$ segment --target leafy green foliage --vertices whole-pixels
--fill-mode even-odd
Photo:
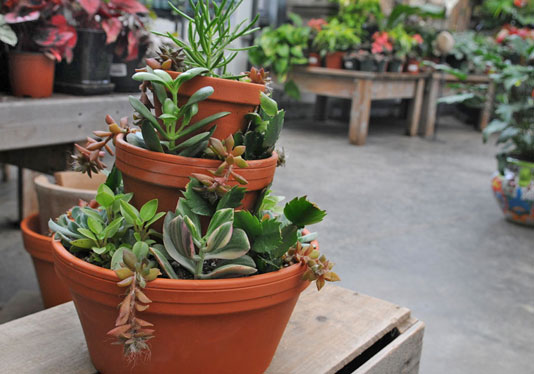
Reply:
[[[271,98],[262,92],[261,95],[261,104],[258,112],[248,114],[247,117],[250,121],[248,126],[244,133],[239,132],[234,135],[236,145],[244,145],[246,148],[244,155],[245,160],[256,160],[271,157],[274,150],[284,123],[285,111],[279,110],[276,102]]]
[[[221,68],[223,77],[227,75],[227,65],[237,57],[239,51],[251,49],[252,47],[234,48],[230,45],[240,38],[254,33],[260,28],[253,28],[259,17],[259,14],[251,22],[242,21],[236,26],[232,26],[230,21],[232,16],[244,0],[225,0],[221,2],[212,0],[189,0],[193,15],[189,16],[177,8],[170,2],[169,3],[173,10],[189,22],[188,35],[188,43],[177,38],[172,33],[160,34],[173,40],[178,47],[183,48],[186,57],[184,62],[186,66],[205,68],[209,76],[218,76],[217,71]],[[214,12],[209,12],[211,7]]]
[[[74,207],[68,213],[61,216],[55,221],[51,219],[49,225],[51,231],[55,232],[69,251],[89,262],[102,267],[111,268],[113,257],[120,247],[130,248],[137,242],[143,242],[149,245],[155,243],[151,238],[159,235],[149,227],[159,219],[163,217],[164,213],[156,213],[157,207],[157,200],[148,201],[139,211],[129,203],[133,194],[115,194],[106,184],[102,184],[97,191],[96,200],[100,206],[97,210],[89,207]]]
[[[314,39],[313,45],[323,56],[330,52],[345,51],[360,44],[361,40],[357,35],[357,31],[336,19],[335,18],[322,27],[321,31],[319,31]]]
[[[149,83],[155,97],[161,104],[162,114],[158,117],[149,109],[153,106],[144,91],[140,100],[130,95],[129,101],[138,114],[138,124],[142,131],[142,142],[137,142],[133,139],[136,145],[143,145],[150,150],[157,152],[164,152],[189,157],[199,156],[206,148],[215,128],[195,135],[185,140],[185,138],[198,131],[217,120],[229,114],[229,112],[219,112],[193,123],[192,119],[198,112],[198,103],[204,101],[215,92],[211,86],[202,87],[195,92],[183,106],[178,105],[178,94],[181,87],[184,83],[200,75],[209,72],[204,68],[194,68],[180,74],[174,79],[165,71],[158,69],[154,70],[147,65],[146,71],[134,74],[133,79]]]
[[[522,1],[522,6],[516,6],[514,0],[486,0],[482,2],[482,8],[483,18],[487,27],[495,27],[495,26],[509,23],[512,24],[518,24],[524,26],[530,26],[534,25],[534,3],[531,1]]]
[[[257,271],[252,260],[247,256],[250,246],[246,233],[242,230],[233,228],[234,216],[234,210],[230,208],[218,210],[212,217],[206,233],[202,236],[198,216],[190,210],[179,207],[175,215],[170,211],[165,218],[163,234],[164,248],[164,256],[177,262],[197,279],[208,279],[241,276],[253,274]],[[172,277],[171,272],[167,276]]]

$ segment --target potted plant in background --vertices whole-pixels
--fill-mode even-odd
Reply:
[[[263,66],[269,69],[276,77],[279,82],[284,83],[285,92],[290,96],[297,99],[300,97],[299,89],[293,81],[287,79],[288,74],[294,66],[304,65],[314,58],[314,66],[320,66],[320,56],[316,53],[317,56],[313,57],[311,52],[307,59],[304,52],[308,50],[309,40],[312,34],[312,30],[319,28],[324,21],[316,20],[314,27],[303,27],[301,18],[295,15],[290,15],[294,24],[284,24],[277,28],[272,28],[268,27],[262,30],[262,34],[255,39],[255,43],[256,47],[249,50],[249,59],[252,64],[256,66]]]
[[[320,51],[321,55],[325,57],[325,66],[328,68],[339,69],[343,69],[343,56],[348,50],[360,44],[361,40],[356,34],[357,31],[341,23],[336,19],[332,19],[318,32],[313,42],[313,46]]]
[[[388,55],[393,51],[393,45],[390,40],[388,32],[378,32],[378,31],[373,34],[372,53],[374,57],[376,64],[376,72],[385,72],[387,69],[389,60]]]
[[[73,94],[84,95],[110,93],[114,87],[110,80],[110,72],[115,44],[119,38],[118,48],[125,48],[127,57],[137,55],[139,42],[136,38],[135,27],[131,28],[129,24],[125,23],[127,15],[144,14],[148,12],[144,6],[136,0],[105,0],[83,1],[65,0],[66,13],[69,14],[69,20],[76,29],[79,41],[74,51],[74,57],[72,62],[58,65],[57,74],[55,85],[58,90]]]
[[[107,116],[108,132],[96,134],[102,139],[87,147],[94,151],[103,149],[113,139],[117,147],[116,167],[106,183],[99,188],[96,198],[99,208],[75,207],[69,214],[49,223],[61,241],[54,242],[57,273],[68,285],[79,313],[92,361],[98,371],[114,373],[155,373],[183,371],[189,373],[264,373],[270,362],[300,293],[312,280],[321,288],[325,282],[340,279],[332,270],[333,264],[319,253],[315,235],[303,228],[321,221],[326,213],[305,198],[296,198],[282,207],[278,204],[282,199],[273,195],[259,170],[254,171],[253,162],[276,162],[275,144],[281,130],[285,113],[268,94],[257,91],[261,105],[246,115],[246,126],[235,131],[222,140],[214,137],[214,125],[226,112],[217,113],[213,119],[201,116],[197,122],[191,119],[199,111],[200,103],[212,95],[215,87],[202,85],[210,68],[203,66],[190,67],[179,75],[149,66],[152,62],[134,77],[153,90],[161,105],[162,114],[155,116],[144,92],[141,99],[131,98],[138,129],[117,123]],[[127,150],[147,174],[162,171],[154,157],[165,157],[168,162],[180,165],[168,173],[169,178],[186,179],[185,191],[174,190],[174,203],[168,211],[161,209],[159,195],[141,204],[136,194],[154,193],[158,179],[141,187],[132,194],[125,179],[122,191],[118,170],[126,177],[129,171],[124,166]],[[219,8],[215,5],[215,16],[228,27],[225,11],[240,3],[231,1]],[[180,101],[181,88],[187,83],[196,83],[201,87]],[[265,74],[253,69],[243,80],[264,83]],[[259,177],[264,188],[247,202],[248,196]],[[211,61],[206,47],[199,61]],[[208,7],[199,6],[201,17],[206,19]],[[190,3],[194,7],[204,2]],[[160,229],[156,226],[164,218]]]
[[[497,143],[503,145],[503,152],[497,155],[498,169],[492,180],[492,188],[495,196],[505,216],[508,220],[530,226],[534,226],[534,127],[532,123],[532,117],[534,113],[534,67],[508,64],[502,71],[493,77],[503,90],[497,96],[496,117],[483,132],[485,142],[491,134],[498,134]]]
[[[72,49],[76,43],[76,31],[67,24],[65,17],[61,14],[62,8],[61,3],[42,0],[30,2],[11,2],[3,3],[1,10],[3,15],[1,20],[3,33],[2,41],[15,46],[9,53],[9,72],[12,91],[15,96],[46,97],[52,95],[55,67],[55,62],[65,59],[69,62],[72,58]],[[11,28],[16,37],[9,30]]]
[[[150,48],[151,40],[151,33],[146,29],[145,22],[145,13],[134,13],[126,12],[122,9],[117,11],[121,14],[118,18],[122,25],[120,33],[117,37],[114,47],[114,57],[110,72],[111,80],[115,85],[115,92],[136,92],[140,84],[131,78],[137,68],[141,68],[144,64],[144,59],[148,49]]]
[[[322,59],[320,53],[313,48],[313,40],[317,33],[321,31],[323,26],[327,24],[327,21],[322,18],[318,18],[316,19],[311,19],[307,24],[310,29],[310,40],[309,47],[310,45],[310,50],[308,54],[308,66],[313,67],[322,67]]]

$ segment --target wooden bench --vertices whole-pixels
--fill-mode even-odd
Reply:
[[[488,84],[487,96],[483,108],[482,107],[478,126],[479,130],[484,130],[488,124],[492,114],[493,108],[493,103],[495,92],[495,85],[488,75],[469,75],[465,80],[461,80],[457,77],[450,74],[435,72],[429,76],[426,86],[425,98],[423,103],[421,125],[421,134],[428,138],[434,136],[436,122],[438,102],[439,98],[459,93],[449,85],[460,83],[469,85]]]
[[[300,89],[322,96],[352,99],[349,129],[349,139],[352,144],[361,145],[365,144],[368,132],[371,104],[372,100],[397,99],[410,99],[407,132],[411,137],[417,135],[420,118],[426,79],[429,75],[425,73],[416,74],[408,73],[378,73],[311,67],[293,69],[288,79],[293,79]]]
[[[32,199],[25,192],[33,190],[33,186],[29,183],[35,175],[21,169],[27,169],[49,174],[58,171],[69,169],[71,162],[70,156],[73,152],[73,143],[85,140],[94,130],[106,130],[105,118],[106,114],[110,114],[117,120],[132,113],[127,94],[117,94],[93,96],[75,96],[60,94],[55,94],[49,98],[40,99],[18,98],[5,95],[0,97],[0,163],[15,165],[19,167],[19,218],[21,219],[35,209]],[[29,182],[22,183],[23,178]]]
[[[344,374],[349,373],[364,374],[418,374],[425,323],[412,318],[409,310],[381,300],[328,284],[320,293],[311,285],[301,296],[273,360],[266,374]],[[0,373],[47,374],[96,374],[95,370],[90,361],[82,330],[73,304],[72,302],[0,325]]]

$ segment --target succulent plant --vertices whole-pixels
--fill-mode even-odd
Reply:
[[[136,316],[136,312],[144,312],[152,301],[148,298],[142,290],[148,282],[155,280],[161,273],[159,269],[154,267],[155,263],[148,260],[149,250],[148,244],[144,242],[136,242],[131,250],[127,248],[121,248],[115,252],[112,263],[112,267],[119,279],[118,287],[128,287],[128,290],[123,300],[119,305],[119,314],[116,320],[114,328],[108,332],[108,335],[115,337],[117,340],[115,344],[120,344],[124,346],[124,352],[125,356],[134,360],[139,355],[150,350],[147,341],[153,338],[153,334],[155,330],[150,328],[154,325]]]
[[[250,71],[242,74],[245,76],[241,78],[240,81],[251,83],[266,85],[268,85],[271,81],[270,74],[263,68],[258,69],[254,67],[251,67]]]
[[[209,139],[215,130],[215,125],[211,130],[200,133],[189,138],[187,137],[220,118],[227,116],[230,112],[220,112],[202,119],[195,123],[191,123],[192,118],[198,113],[198,103],[206,99],[213,94],[214,90],[211,86],[202,87],[192,95],[186,103],[180,107],[178,103],[178,93],[182,84],[208,71],[203,68],[195,68],[182,73],[174,79],[166,72],[160,69],[153,69],[148,65],[145,71],[136,73],[132,79],[148,82],[161,106],[162,114],[157,118],[151,111],[153,106],[145,92],[140,99],[130,96],[130,103],[137,113],[137,122],[142,132],[142,143],[137,142],[133,136],[127,139],[154,152],[165,152],[182,156],[193,157],[199,155],[206,149]]]
[[[260,99],[260,107],[258,112],[248,114],[247,117],[250,121],[248,126],[244,133],[239,132],[234,135],[236,145],[243,145],[247,148],[243,156],[247,160],[254,160],[267,158],[271,156],[277,142],[284,123],[285,111],[278,109],[278,104],[270,97],[262,92]]]
[[[170,212],[166,215],[163,231],[163,239],[164,245],[161,249],[163,256],[157,256],[158,261],[163,269],[170,278],[178,278],[167,259],[171,258],[192,274],[195,279],[211,279],[249,275],[257,272],[254,261],[246,254],[251,248],[246,234],[243,230],[233,227],[234,219],[234,210],[230,208],[223,209],[216,211],[211,220],[205,234],[202,234],[199,216],[194,213],[184,204],[179,204],[176,214]]]
[[[147,65],[154,69],[171,70],[180,72],[184,70],[184,62],[185,56],[182,48],[176,46],[176,49],[168,47],[164,45],[160,47],[156,58],[146,59]]]

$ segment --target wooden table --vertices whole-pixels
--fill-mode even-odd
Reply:
[[[454,89],[449,84],[460,83],[470,85],[484,84],[488,85],[487,95],[484,106],[481,111],[478,127],[481,130],[485,129],[488,124],[492,114],[493,108],[493,103],[495,92],[495,86],[492,80],[486,75],[469,75],[465,80],[461,80],[457,77],[450,74],[436,72],[429,75],[426,86],[422,111],[421,128],[421,133],[426,137],[433,137],[435,130],[438,102],[439,98],[459,93]]]
[[[15,165],[19,167],[19,219],[31,212],[33,203],[25,204],[23,198],[26,187],[31,187],[30,183],[22,183],[22,179],[31,179],[34,174],[22,171],[28,169],[49,174],[58,171],[69,169],[71,162],[70,155],[73,151],[73,144],[86,139],[94,130],[106,130],[105,118],[106,114],[110,114],[117,120],[124,116],[128,116],[132,113],[127,94],[117,94],[93,96],[74,96],[55,93],[52,97],[41,99],[17,98],[5,95],[0,95],[0,163]]]
[[[410,99],[411,103],[409,108],[407,133],[411,136],[415,136],[418,131],[425,84],[425,80],[429,75],[425,73],[416,74],[408,73],[379,73],[310,67],[294,69],[291,73],[289,79],[293,79],[302,90],[311,92],[318,95],[348,99],[352,99],[349,130],[349,139],[352,144],[361,145],[365,144],[368,132],[371,104],[372,100],[397,99]]]
[[[425,323],[412,318],[409,310],[384,301],[328,284],[319,294],[312,285],[302,295],[293,314],[274,358],[266,374],[344,374],[349,373],[364,374],[418,374]],[[0,373],[47,374],[96,374],[95,370],[90,361],[82,330],[74,306],[72,302],[0,325]]]

